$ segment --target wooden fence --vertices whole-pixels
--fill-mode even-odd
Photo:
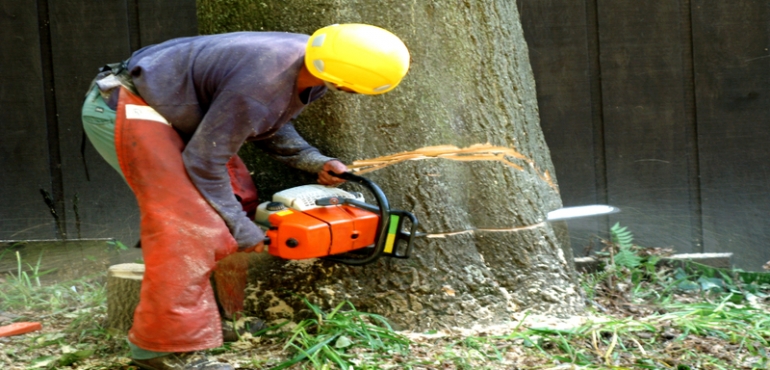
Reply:
[[[733,262],[744,269],[758,269],[770,259],[770,193],[770,124],[770,2],[752,0],[716,1],[694,0],[666,1],[568,0],[517,0],[537,85],[541,120],[566,205],[608,203],[622,208],[622,213],[609,217],[570,222],[573,247],[579,253],[593,233],[606,236],[607,226],[619,222],[633,231],[639,244],[652,247],[672,247],[681,252],[734,252]]]
[[[0,169],[3,179],[0,183],[0,240],[102,238],[137,239],[138,211],[132,194],[119,175],[102,160],[90,144],[83,141],[80,111],[85,92],[100,66],[125,59],[136,49],[174,37],[198,34],[195,0],[54,0],[21,1],[5,0],[0,3],[0,126]]]
[[[770,219],[765,214],[770,208],[770,168],[770,126],[770,7],[766,1],[716,1],[517,0],[537,85],[542,124],[552,155],[565,205],[607,203],[623,208],[619,215],[569,222],[574,248],[579,255],[593,235],[604,236],[614,221],[631,228],[640,244],[653,247],[673,247],[680,252],[735,252],[734,262],[744,269],[757,269],[770,258]],[[124,59],[135,49],[173,37],[197,34],[195,0],[65,0],[9,1],[0,1],[0,113],[0,240],[116,238],[130,244],[137,238],[138,210],[127,186],[83,139],[79,113],[84,92],[99,65]]]

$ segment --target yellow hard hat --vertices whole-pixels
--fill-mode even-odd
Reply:
[[[389,31],[375,26],[362,24],[336,24],[319,29],[311,36],[306,47],[305,64],[310,73],[316,77],[336,85],[347,88],[361,94],[375,95],[387,92],[395,88],[406,74],[409,67],[410,58],[408,50],[402,41]]]

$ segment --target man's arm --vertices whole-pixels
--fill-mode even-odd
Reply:
[[[330,175],[326,171],[332,171],[336,173],[341,173],[347,171],[347,167],[340,161],[334,158],[323,155],[319,150],[311,145],[299,135],[292,123],[288,123],[283,126],[271,137],[267,139],[254,142],[255,145],[280,162],[289,166],[309,172],[318,174],[320,183],[324,185],[335,185],[345,181]]]
[[[224,220],[240,249],[250,248],[264,241],[264,234],[254,222],[249,219],[234,195],[226,165],[232,156],[236,154],[243,142],[269,120],[269,110],[260,103],[238,94],[223,92],[211,106],[194,134],[182,154],[184,163],[191,180],[206,200]]]

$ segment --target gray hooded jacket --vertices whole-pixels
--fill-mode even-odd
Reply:
[[[128,68],[138,92],[146,102],[166,118],[187,142],[183,158],[189,176],[204,197],[222,217],[241,248],[251,247],[263,240],[264,234],[246,215],[233,193],[226,164],[245,142],[254,141],[275,158],[291,166],[312,172],[320,171],[324,163],[332,159],[323,155],[299,136],[290,121],[308,104],[326,93],[326,87],[315,87],[297,94],[296,82],[304,57],[308,35],[270,32],[238,32],[234,33],[174,39],[138,50],[130,58]]]

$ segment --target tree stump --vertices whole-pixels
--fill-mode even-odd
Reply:
[[[132,325],[134,312],[139,302],[141,285],[145,268],[144,264],[132,263],[127,263],[110,266],[108,270],[107,287],[107,323],[106,327],[116,329],[123,331],[128,331]]]

